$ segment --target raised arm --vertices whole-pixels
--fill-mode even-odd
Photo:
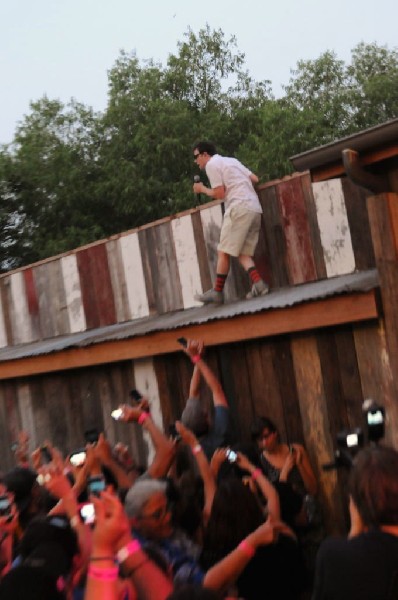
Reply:
[[[274,522],[269,519],[249,535],[231,552],[223,559],[210,568],[206,574],[204,580],[203,585],[216,591],[221,593],[226,591],[236,580],[254,555],[259,546],[270,544],[276,541],[279,533],[284,533],[291,535],[291,531],[284,523],[278,522]]]
[[[269,480],[268,480],[260,469],[253,465],[243,453],[237,452],[238,456],[237,463],[240,468],[248,472],[257,485],[267,502],[268,513],[275,521],[279,521],[280,517],[280,505],[278,493]]]
[[[220,382],[205,361],[201,353],[203,348],[203,342],[196,340],[188,340],[187,346],[185,351],[194,363],[195,364],[194,377],[195,375],[195,371],[202,376],[212,393],[214,406],[223,406],[228,407],[228,403]],[[197,397],[197,394],[191,394]],[[191,388],[192,386],[192,380],[191,382]]]
[[[149,413],[142,409],[140,406],[134,407],[125,404],[120,406],[122,413],[119,421],[128,422],[137,422],[149,433],[155,449],[155,455],[151,464],[148,468],[149,475],[153,478],[159,478],[164,477],[167,473],[175,456],[175,446],[156,425]]]
[[[204,486],[205,503],[203,511],[204,522],[206,523],[210,515],[212,505],[216,489],[216,483],[208,461],[196,437],[193,432],[184,426],[181,422],[177,421],[176,424],[176,429],[181,436],[183,442],[189,446],[196,460],[200,474],[202,478]]]

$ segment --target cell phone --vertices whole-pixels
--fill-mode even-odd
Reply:
[[[290,444],[289,449],[290,454],[293,454],[295,451],[294,447],[291,445]]]
[[[123,410],[120,408],[116,409],[111,412],[111,417],[116,420],[119,420],[123,414]]]
[[[105,478],[101,475],[97,475],[99,476],[90,476],[87,482],[87,488],[89,492],[89,494],[99,497],[101,491],[105,490],[106,483],[105,482]]]
[[[131,390],[130,390],[129,394],[132,399],[137,402],[141,400],[143,396],[142,395],[137,389],[133,389]]]
[[[98,442],[99,435],[99,431],[95,428],[87,430],[86,430],[84,434],[85,441],[90,444],[94,444]]]
[[[93,503],[86,503],[80,506],[80,514],[82,519],[85,524],[90,524],[95,522],[95,508]]]
[[[49,449],[46,445],[42,445],[40,449],[41,459],[43,464],[47,464],[51,462],[52,460],[52,455]]]
[[[238,456],[236,452],[230,449],[227,449],[226,454],[227,460],[231,463],[235,463],[237,460]]]
[[[8,496],[6,495],[1,495],[0,498],[0,516],[4,516],[12,514],[11,513],[11,503]]]
[[[83,465],[86,459],[86,451],[83,447],[71,453],[69,459],[71,464],[76,467],[79,466]]]
[[[169,434],[172,439],[177,441],[181,441],[181,436],[178,432],[176,428],[175,423],[169,425]]]
[[[178,339],[177,337],[177,342],[182,346],[185,348],[187,347],[187,339],[184,337],[179,337]]]

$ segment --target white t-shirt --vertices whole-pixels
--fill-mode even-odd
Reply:
[[[262,213],[262,209],[256,192],[250,179],[251,171],[236,159],[215,154],[207,163],[205,168],[211,187],[215,188],[223,185],[225,189],[225,215],[229,212],[233,206],[242,205],[246,207],[248,211]]]

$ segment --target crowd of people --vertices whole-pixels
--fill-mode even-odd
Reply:
[[[0,600],[181,600],[239,598],[248,600],[291,599],[398,599],[398,452],[385,446],[368,447],[358,453],[349,477],[349,509],[352,523],[347,539],[317,539],[316,564],[308,550],[309,533],[322,531],[322,518],[314,518],[318,485],[306,449],[300,444],[284,444],[271,418],[259,417],[252,424],[252,444],[243,446],[234,437],[229,408],[222,386],[204,358],[203,342],[188,340],[184,350],[194,364],[189,396],[173,437],[167,436],[152,420],[148,400],[120,405],[117,417],[127,428],[132,422],[149,432],[156,454],[147,469],[136,464],[127,447],[117,443],[113,448],[102,433],[98,439],[66,457],[48,441],[29,455],[27,435],[21,432],[16,453],[17,465],[0,478]],[[210,409],[200,396],[201,379],[210,389],[214,403]]]

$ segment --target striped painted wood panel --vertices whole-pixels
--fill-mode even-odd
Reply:
[[[115,304],[113,296],[105,243],[100,243],[82,250],[77,253],[77,262],[79,271],[83,302],[87,325],[88,329],[109,325],[116,322],[116,317]]]
[[[202,289],[201,278],[194,232],[191,215],[187,215],[173,220],[171,224],[180,282],[184,309],[202,304],[196,301],[194,297],[196,293],[201,293]]]
[[[33,269],[35,284],[37,292],[40,318],[40,332],[42,338],[48,338],[69,333],[69,322],[62,268],[60,259],[55,261],[47,262]]]
[[[341,181],[340,179],[329,180],[329,181],[313,183],[313,190],[317,213],[318,222],[323,249],[327,273],[328,278],[352,272],[355,270],[355,262],[351,238]]]
[[[32,324],[29,311],[28,300],[26,293],[24,276],[23,271],[17,271],[10,276],[10,311],[13,336],[13,344],[27,343],[35,340],[32,329]]]
[[[314,258],[312,250],[308,218],[300,178],[296,177],[280,183],[277,187],[277,192],[281,210],[284,234],[286,242],[286,258],[288,267],[290,283],[294,285],[314,280],[317,278]]]
[[[72,333],[80,332],[86,330],[86,323],[80,285],[80,281],[77,263],[77,259],[76,254],[71,254],[61,258],[60,260],[63,282],[65,291],[66,309],[69,325],[69,331]]]
[[[125,280],[126,284],[126,290],[129,307],[129,311],[128,318],[133,319],[148,316],[150,312],[146,288],[146,284],[140,248],[139,237],[137,233],[133,233],[121,237],[119,241]]]
[[[117,240],[111,240],[106,243],[107,256],[109,267],[116,313],[116,319],[118,323],[126,321],[130,319],[129,300],[128,302],[127,288],[124,269],[123,266],[120,240],[116,239]]]

